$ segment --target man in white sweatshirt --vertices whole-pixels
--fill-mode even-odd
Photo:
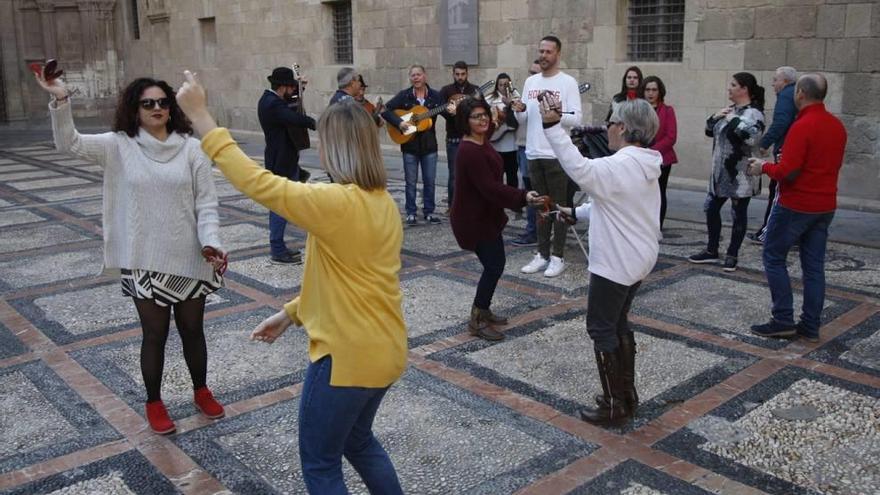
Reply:
[[[612,156],[595,159],[584,158],[559,124],[559,101],[551,96],[541,103],[544,134],[567,175],[592,198],[589,216],[589,266],[590,278],[587,308],[587,330],[592,339],[603,392],[596,400],[599,407],[580,411],[583,421],[601,425],[618,425],[635,414],[638,398],[635,388],[634,358],[635,354],[634,336],[627,321],[630,307],[641,282],[653,269],[659,252],[660,227],[659,222],[660,196],[658,182],[662,160],[660,153],[649,148],[659,126],[658,118],[649,103],[640,99],[623,102],[613,113],[608,126],[609,147],[617,152]]]
[[[543,195],[550,196],[555,203],[569,207],[568,179],[562,169],[553,150],[544,135],[539,107],[544,95],[553,95],[561,104],[561,123],[566,132],[580,123],[582,114],[578,85],[575,79],[561,71],[559,65],[561,42],[556,36],[544,36],[539,45],[539,61],[541,72],[530,77],[525,81],[522,93],[522,100],[512,105],[520,127],[526,127],[526,153],[529,163],[529,173],[533,189]],[[535,273],[542,270],[547,278],[558,276],[564,269],[564,251],[567,227],[562,221],[539,222],[537,230],[538,252],[530,263],[520,269],[524,273]]]

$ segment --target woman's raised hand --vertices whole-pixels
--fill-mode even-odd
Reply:
[[[185,70],[184,73],[185,81],[176,93],[176,99],[180,107],[192,123],[194,129],[202,136],[218,126],[208,111],[206,103],[206,95],[205,91],[192,72]]]
[[[34,72],[35,78],[40,87],[58,100],[63,100],[68,97],[69,93],[63,81],[60,77],[47,82],[41,70],[41,73]]]

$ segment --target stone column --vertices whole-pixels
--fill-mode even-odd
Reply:
[[[55,6],[55,2],[51,0],[39,0],[35,2],[40,13],[44,51],[46,59],[55,58],[57,54],[57,42],[55,20],[54,16]]]

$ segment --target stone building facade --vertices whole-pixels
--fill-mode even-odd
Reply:
[[[125,82],[140,75],[154,75],[177,85],[184,67],[196,70],[209,90],[210,102],[222,125],[241,130],[258,130],[255,105],[273,67],[298,62],[311,82],[305,103],[310,113],[319,114],[335,88],[336,59],[333,13],[340,3],[315,0],[53,0],[0,0],[0,59],[3,105],[0,117],[9,120],[44,117],[46,97],[36,92],[25,65],[29,61],[51,56],[59,59],[80,93],[77,103],[80,115],[98,115],[112,107],[114,96]],[[767,119],[771,119],[774,97],[770,82],[775,66],[791,65],[802,71],[823,71],[830,81],[829,109],[842,118],[849,132],[846,163],[841,180],[841,194],[866,207],[880,204],[880,1],[838,0],[684,0],[683,41],[680,62],[637,62],[646,75],[655,73],[667,83],[667,102],[676,108],[679,128],[677,150],[680,162],[673,171],[674,179],[700,185],[707,178],[711,143],[702,133],[706,116],[728,103],[725,90],[732,73],[752,71],[767,90]],[[594,86],[583,98],[585,123],[601,123],[626,67],[634,64],[627,59],[628,26],[632,10],[629,0],[479,0],[479,64],[471,69],[471,81],[481,84],[506,71],[520,86],[543,34],[555,34],[563,40],[562,60],[565,71]],[[438,87],[451,81],[451,69],[441,64],[440,0],[354,0],[350,2],[353,64],[369,83],[369,97],[388,97],[407,84],[406,69],[412,62],[426,65],[431,86]]]

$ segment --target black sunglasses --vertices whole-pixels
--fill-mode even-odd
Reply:
[[[158,99],[147,98],[139,100],[139,105],[146,110],[150,110],[154,109],[157,104],[162,109],[166,109],[170,108],[171,104],[171,99],[166,97]]]

